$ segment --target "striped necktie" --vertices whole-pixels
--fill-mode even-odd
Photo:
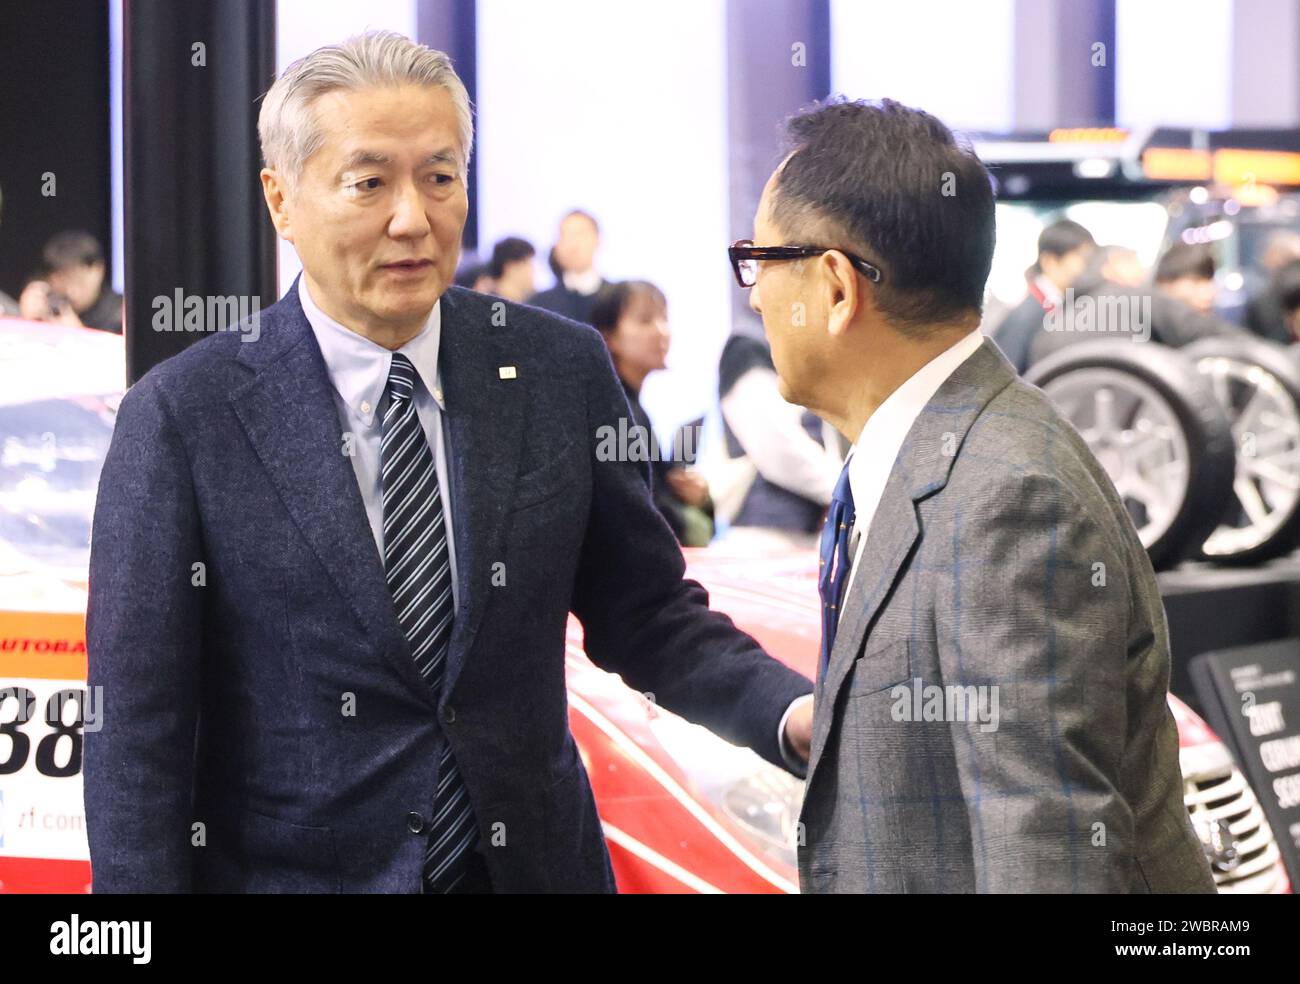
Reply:
[[[450,561],[435,460],[415,409],[413,396],[417,373],[408,357],[394,353],[388,383],[389,403],[382,420],[381,469],[384,557],[387,580],[400,622],[420,674],[437,695],[441,690],[454,613]],[[442,752],[423,871],[425,892],[446,893],[464,876],[477,835],[472,806],[448,742]]]
[[[851,566],[850,535],[856,518],[849,476],[849,461],[846,461],[833,492],[820,544],[819,591],[822,600],[823,632],[818,674],[825,675],[834,642],[839,619],[839,604]]]

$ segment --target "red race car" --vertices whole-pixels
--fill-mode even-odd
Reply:
[[[0,319],[0,646],[0,892],[82,892],[90,887],[81,780],[81,735],[86,706],[84,621],[89,535],[94,495],[124,376],[122,338],[97,332]],[[794,840],[803,782],[660,707],[585,658],[580,625],[571,619],[567,654],[570,723],[595,791],[619,887],[626,892],[796,892]],[[1204,842],[1222,892],[1289,892],[1276,844],[1249,787],[1222,744],[1199,718],[1171,696],[1179,731],[1187,806]],[[814,668],[820,631],[813,552],[805,551],[744,555],[724,546],[688,552],[690,575],[708,587],[713,603],[759,640],[770,653],[807,674]],[[31,720],[18,721],[19,700],[38,710]]]

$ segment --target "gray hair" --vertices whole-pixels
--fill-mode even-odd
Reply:
[[[374,31],[352,37],[339,44],[322,47],[291,63],[266,92],[259,115],[258,130],[265,164],[296,181],[308,159],[319,149],[324,137],[312,107],[316,98],[335,90],[350,90],[406,84],[444,88],[449,92],[457,113],[463,158],[462,167],[467,169],[474,135],[469,95],[446,54],[417,43],[394,31]]]

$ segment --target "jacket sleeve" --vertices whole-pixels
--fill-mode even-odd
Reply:
[[[629,686],[652,695],[655,702],[737,744],[749,746],[770,762],[786,768],[778,743],[778,725],[792,700],[813,690],[809,680],[766,655],[756,641],[738,629],[726,615],[708,610],[708,594],[699,583],[684,578],[684,558],[674,536],[650,498],[648,468],[635,462],[598,460],[596,436],[604,425],[617,429],[619,418],[632,414],[603,343],[593,330],[585,346],[588,418],[593,479],[592,502],[574,592],[573,611],[584,627],[586,653],[598,666],[620,674]]]
[[[1124,892],[1133,877],[1134,815],[1119,786],[1128,725],[1127,688],[1127,638],[1131,601],[1129,575],[1118,532],[1102,528],[1110,509],[1086,509],[1060,479],[1030,474],[998,482],[963,503],[954,537],[951,614],[938,629],[939,661],[945,687],[979,687],[995,717],[951,722],[955,756],[970,832],[978,892]]]
[[[182,892],[191,890],[191,802],[201,646],[202,601],[194,566],[204,561],[198,512],[186,452],[154,373],[132,386],[122,401],[101,476],[93,521],[87,617],[88,684],[102,709],[99,729],[85,733],[84,783],[86,816],[94,892]]]

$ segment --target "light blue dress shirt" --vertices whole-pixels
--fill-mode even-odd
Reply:
[[[311,298],[304,275],[298,282],[300,303],[315,336],[326,365],[344,437],[352,436],[350,458],[381,562],[384,555],[380,450],[382,441],[381,405],[387,385],[393,352],[347,328],[324,313]],[[456,554],[451,504],[448,489],[447,451],[442,425],[445,406],[438,367],[441,324],[441,301],[435,304],[423,330],[396,350],[409,358],[418,375],[414,399],[416,412],[435,459],[448,546],[454,610],[459,611]],[[346,442],[339,453],[348,453]]]

